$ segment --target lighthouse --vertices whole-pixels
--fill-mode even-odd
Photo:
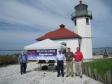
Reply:
[[[92,57],[92,42],[91,27],[92,13],[92,12],[88,10],[88,5],[84,4],[81,0],[79,3],[79,4],[74,7],[75,10],[76,11],[72,13],[71,18],[75,25],[76,29],[76,33],[82,37],[79,41],[79,43],[80,45],[79,44],[80,49],[82,52],[84,56],[84,59],[91,59]]]

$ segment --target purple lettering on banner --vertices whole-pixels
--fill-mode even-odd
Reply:
[[[37,50],[37,56],[56,56],[57,54],[57,49],[47,49],[43,50]]]
[[[53,57],[54,59],[57,55],[57,49],[44,49],[40,50],[28,50],[27,55],[28,55],[28,59],[31,60],[45,59],[46,59],[46,57],[49,59]]]
[[[37,55],[37,51],[35,50],[29,50],[28,53],[28,55],[32,55],[36,56]]]

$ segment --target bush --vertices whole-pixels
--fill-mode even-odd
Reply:
[[[91,70],[92,70],[96,69],[99,74],[102,75],[107,72],[107,71],[112,70],[112,58],[110,59],[103,59],[95,60],[91,62],[85,62],[84,65],[86,65],[86,66],[91,68]]]
[[[18,63],[18,56],[12,55],[6,55],[4,56],[0,56],[0,66],[6,66],[4,65],[14,64]]]
[[[83,63],[83,73],[90,77],[103,83],[104,84],[112,84],[112,58],[108,59],[110,58],[106,59],[102,59],[96,60],[89,62],[87,62]]]

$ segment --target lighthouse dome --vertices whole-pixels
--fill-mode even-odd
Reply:
[[[82,1],[80,1],[80,3],[76,6],[74,7],[75,11],[76,12],[73,12],[71,16],[72,16],[71,19],[73,20],[79,17],[90,17],[88,18],[92,19],[92,12],[88,10],[88,5],[82,3]]]

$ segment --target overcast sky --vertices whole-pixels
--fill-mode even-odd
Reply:
[[[44,34],[57,28],[62,23],[66,25],[66,27],[73,31],[75,28],[74,24],[71,20],[71,13],[74,12],[74,6],[78,4],[79,2],[79,0],[0,0],[0,49],[21,49],[25,46],[29,44],[34,43],[36,38]],[[84,0],[84,3],[88,4],[89,8],[89,10],[91,10],[93,14],[92,27],[93,46],[94,47],[112,47],[112,1],[110,0]]]

